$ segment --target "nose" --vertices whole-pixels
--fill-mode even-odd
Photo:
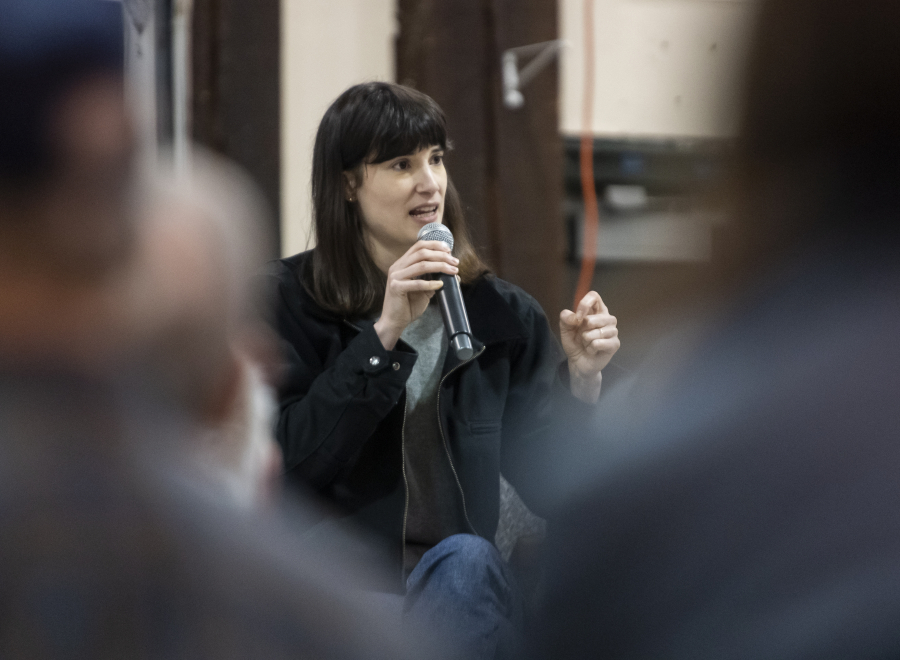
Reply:
[[[436,174],[432,169],[430,165],[427,164],[420,168],[417,178],[416,185],[416,192],[429,196],[440,190],[440,185]]]

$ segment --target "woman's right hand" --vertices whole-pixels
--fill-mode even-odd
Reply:
[[[449,247],[441,241],[418,241],[399,259],[388,269],[386,291],[381,315],[375,324],[375,329],[385,349],[392,350],[404,329],[423,313],[434,293],[444,285],[440,280],[419,279],[424,275],[435,273],[457,274],[459,261],[451,255]]]

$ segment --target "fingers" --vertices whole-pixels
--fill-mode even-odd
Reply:
[[[599,328],[582,333],[581,338],[584,345],[587,345],[596,340],[601,339],[610,339],[618,336],[618,329],[613,325],[606,325]]]
[[[618,350],[620,343],[618,337],[617,318],[611,315],[599,295],[591,290],[580,302],[576,312],[568,310],[563,310],[560,315],[560,326],[562,334],[570,337],[565,341],[572,342],[572,349],[592,356],[603,353],[612,354]]]
[[[608,310],[597,292],[592,290],[585,295],[579,303],[575,311],[576,316],[582,319],[590,315],[601,314],[608,314]]]
[[[616,325],[616,318],[607,314],[599,314],[588,318],[582,325],[577,335],[578,342],[587,349],[591,349],[595,352],[603,350],[606,347],[614,345],[618,346],[619,341],[618,336],[618,329]]]
[[[419,261],[405,268],[394,270],[389,274],[389,278],[400,279],[404,280],[418,278],[431,273],[443,273],[451,275],[457,275],[458,269],[455,265],[441,261]]]
[[[601,315],[609,316],[609,312],[602,299],[596,291],[589,291],[582,299],[577,306],[575,311],[565,310],[561,313],[560,318],[561,322],[569,326],[576,326],[582,323],[583,320],[592,316]]]
[[[579,319],[579,315],[569,310],[563,310],[560,315],[561,328],[574,331],[578,329],[584,332],[588,332],[606,327],[616,328],[617,322],[616,317],[606,313],[595,314]]]
[[[620,346],[620,341],[618,337],[618,329],[614,326],[604,326],[599,328],[582,333],[578,338],[579,343],[582,345],[584,352],[591,356],[603,353],[610,354],[614,354]]]
[[[596,339],[590,342],[585,346],[584,350],[587,354],[592,356],[600,354],[607,354],[612,355],[620,348],[620,341],[617,336],[612,338],[600,339]]]
[[[563,310],[560,315],[561,340],[569,362],[569,368],[585,377],[593,378],[600,373],[620,347],[616,317],[612,316],[596,291],[590,291],[578,304],[575,311]]]
[[[388,286],[392,293],[400,295],[405,295],[416,292],[434,292],[442,288],[443,282],[439,280],[401,279],[396,279],[389,282]]]
[[[578,326],[579,322],[575,313],[569,310],[565,309],[560,314],[560,321],[562,326],[567,326],[570,328],[574,328]]]
[[[385,348],[392,348],[404,329],[422,313],[435,292],[442,288],[443,282],[439,279],[422,279],[425,275],[440,273],[451,275],[457,275],[459,261],[451,254],[449,248],[443,243],[438,241],[416,242],[402,257],[392,264],[387,273],[387,284],[380,318],[376,323],[376,330]]]
[[[399,259],[392,265],[388,272],[388,279],[410,279],[417,278],[430,273],[444,273],[453,275],[458,273],[459,260],[452,255],[445,243],[438,241],[426,241],[416,243]]]
[[[403,268],[415,263],[423,260],[442,261],[449,263],[458,264],[458,259],[453,257],[448,246],[444,243],[440,241],[418,241],[393,265]]]
[[[445,252],[449,254],[451,251],[447,243],[440,241],[419,241],[413,245],[410,251],[417,247],[427,249]]]

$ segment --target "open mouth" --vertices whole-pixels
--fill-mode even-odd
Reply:
[[[438,209],[438,205],[429,205],[427,206],[421,206],[414,209],[410,211],[410,215],[417,219],[421,219],[429,217],[435,215]]]

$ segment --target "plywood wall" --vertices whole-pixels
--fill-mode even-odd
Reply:
[[[738,77],[753,17],[754,0],[594,0],[595,26],[595,90],[592,126],[595,133],[604,136],[722,137],[732,135],[736,128]],[[583,0],[559,0],[561,36],[571,44],[563,53],[561,83],[561,130],[568,134],[581,133],[584,80],[584,41]]]
[[[317,126],[328,105],[345,89],[354,83],[372,80],[394,80],[395,0],[282,0],[282,253],[292,254],[313,246],[309,234],[311,213],[310,184],[312,149]]]

